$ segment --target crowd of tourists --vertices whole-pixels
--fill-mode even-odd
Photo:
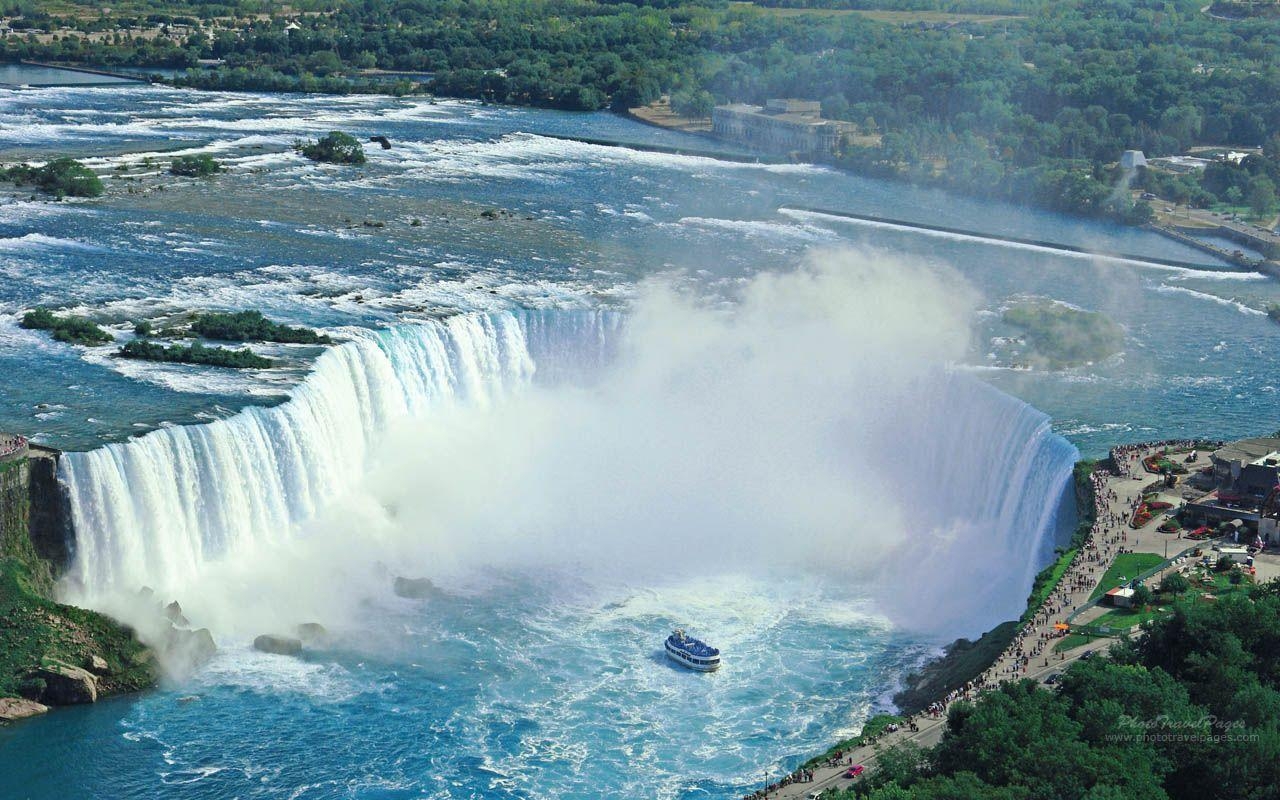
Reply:
[[[0,458],[6,457],[21,451],[28,446],[28,441],[25,437],[18,435],[0,435]]]
[[[1209,441],[1197,439],[1172,439],[1138,444],[1115,446],[1110,451],[1111,460],[1115,465],[1118,475],[1125,477],[1134,477],[1133,464],[1137,463],[1137,468],[1141,470],[1141,458],[1134,458],[1137,454],[1168,448],[1179,450],[1202,449],[1217,449],[1225,443],[1218,441]]]
[[[1132,476],[1135,463],[1141,470],[1141,459],[1153,449],[1190,444],[1174,441],[1118,447],[1112,451],[1112,469],[1098,468],[1089,476],[1093,492],[1095,519],[1090,534],[1081,546],[1053,591],[1015,638],[992,669],[982,676],[986,683],[1019,678],[1034,666],[1048,667],[1052,659],[1045,652],[1069,631],[1062,623],[1085,602],[1116,555],[1127,551],[1129,533],[1126,524],[1129,515],[1111,510],[1121,499],[1108,482],[1115,476]],[[1141,501],[1140,491],[1135,498],[1126,498],[1130,513]],[[1065,660],[1065,654],[1060,654],[1057,660]]]

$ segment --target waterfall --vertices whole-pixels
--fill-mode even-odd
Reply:
[[[897,602],[904,615],[932,616],[940,629],[975,634],[1020,612],[1037,572],[1051,560],[1058,534],[1074,520],[1073,468],[1080,455],[1075,447],[1053,431],[1047,414],[965,373],[953,371],[936,375],[923,382],[917,395],[921,408],[881,433],[884,452],[897,454],[884,462],[893,482],[907,489],[911,526],[917,537],[907,569],[891,571],[905,581],[912,575],[955,576],[949,580],[935,581]],[[974,608],[985,610],[985,619],[973,619]],[[952,615],[956,607],[964,608],[963,620]],[[954,596],[957,590],[965,593],[963,603]]]
[[[131,590],[143,584],[176,587],[199,575],[204,566],[260,544],[288,541],[331,500],[359,482],[384,432],[397,420],[424,415],[450,401],[484,406],[536,380],[577,380],[613,360],[624,322],[617,313],[549,311],[457,316],[440,321],[367,332],[324,353],[287,402],[271,408],[251,407],[221,422],[160,429],[137,439],[65,456],[62,475],[69,492],[78,546],[67,584],[90,602],[114,590]],[[884,567],[882,580],[912,589],[889,601],[903,610],[903,619],[927,619],[976,633],[974,608],[989,609],[994,623],[1019,610],[1035,573],[1049,557],[1077,451],[1051,428],[1046,414],[962,372],[936,370],[918,378],[909,401],[889,398],[853,423],[859,463],[876,464],[879,499],[903,511],[906,560]],[[966,602],[947,602],[962,580],[966,586]]]
[[[279,407],[250,407],[228,419],[205,424],[163,428],[136,439],[81,453],[68,453],[62,463],[76,531],[76,553],[68,581],[91,598],[113,588],[130,588],[159,580],[178,586],[209,560],[226,557],[255,538],[283,539],[357,479],[382,431],[397,419],[419,414],[446,400],[485,404],[533,379],[536,357],[550,358],[571,349],[600,359],[606,332],[616,326],[615,315],[604,313],[564,313],[576,334],[570,344],[553,335],[542,311],[488,315],[460,315],[441,321],[368,332],[321,355],[307,379]]]

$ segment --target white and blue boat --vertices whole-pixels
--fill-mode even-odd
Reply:
[[[687,636],[682,629],[675,629],[665,642],[665,647],[668,657],[685,667],[696,671],[709,672],[717,670],[721,665],[720,651],[695,638]]]

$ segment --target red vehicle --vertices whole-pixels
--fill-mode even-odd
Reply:
[[[860,764],[856,764],[847,769],[844,774],[844,778],[851,779],[859,777],[865,770],[865,766]]]

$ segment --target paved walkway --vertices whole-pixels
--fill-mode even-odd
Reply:
[[[822,766],[814,770],[813,780],[774,788],[766,795],[757,791],[751,798],[803,798],[826,789],[847,787],[855,780],[842,777],[851,763],[873,768],[879,748],[910,740],[926,748],[938,742],[945,727],[947,706],[956,700],[971,698],[1006,681],[1026,679],[1042,680],[1062,670],[1086,654],[1109,647],[1112,640],[1104,638],[1074,649],[1067,654],[1051,652],[1062,633],[1054,628],[1088,600],[1090,595],[1119,552],[1163,553],[1167,541],[1176,537],[1156,532],[1162,514],[1137,531],[1127,527],[1130,516],[1140,501],[1143,489],[1159,478],[1145,471],[1141,460],[1162,447],[1130,447],[1113,450],[1119,474],[1096,471],[1093,476],[1097,519],[1088,541],[1077,554],[1056,589],[1001,656],[986,672],[962,691],[954,692],[944,701],[908,720],[897,732],[884,734],[877,740],[844,754],[839,765]],[[1191,543],[1183,540],[1168,545],[1171,556]]]

